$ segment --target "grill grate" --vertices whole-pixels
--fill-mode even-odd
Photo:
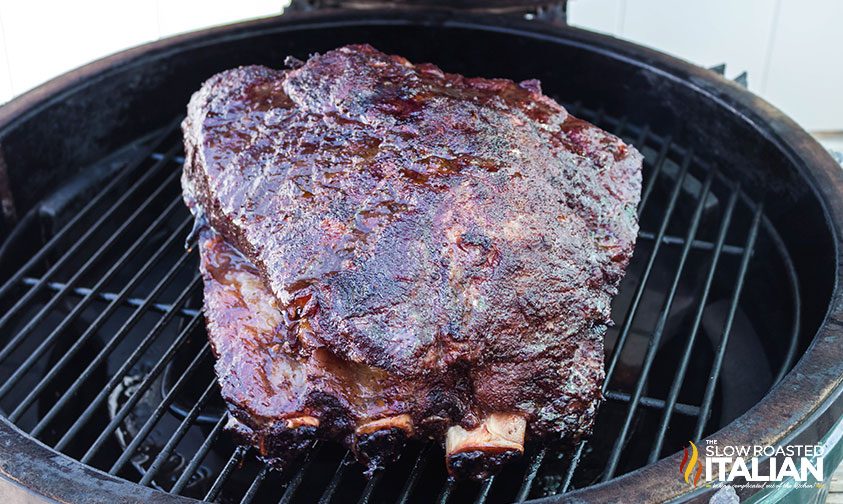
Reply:
[[[183,161],[175,124],[140,140],[143,152],[79,209],[67,209],[72,218],[12,274],[0,290],[0,380],[0,410],[29,435],[85,463],[136,482],[176,494],[226,502],[508,502],[565,492],[615,477],[678,450],[689,439],[699,439],[749,408],[754,401],[726,399],[729,349],[735,340],[754,339],[752,297],[744,295],[758,276],[773,275],[784,278],[789,290],[771,293],[792,309],[787,323],[766,335],[762,347],[769,350],[766,389],[783,376],[795,359],[801,306],[793,264],[762,208],[724,174],[669,138],[575,103],[568,109],[632,142],[645,156],[645,184],[638,212],[642,226],[636,252],[612,311],[617,324],[607,335],[605,399],[592,439],[568,450],[531,446],[523,460],[483,483],[449,482],[444,472],[441,447],[413,444],[395,466],[367,481],[346,450],[319,441],[295,466],[279,474],[257,461],[251,448],[235,446],[222,431],[225,421],[212,372],[212,355],[204,334],[196,253],[181,248],[193,222],[180,201],[179,168]]]

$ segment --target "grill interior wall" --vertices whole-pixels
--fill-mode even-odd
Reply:
[[[283,473],[267,471],[250,450],[236,447],[221,428],[223,405],[217,393],[201,315],[201,291],[195,251],[185,252],[183,245],[192,223],[179,197],[180,141],[174,124],[137,141],[117,163],[119,169],[57,213],[66,225],[41,217],[25,235],[44,237],[38,253],[20,258],[0,293],[0,411],[26,432],[59,451],[120,477],[184,495],[228,502],[350,502],[511,501],[571,491],[634,470],[729,422],[758,401],[796,357],[801,308],[795,274],[786,251],[760,206],[721,172],[667,137],[653,134],[648,128],[571,103],[570,111],[622,136],[645,154],[644,199],[640,209],[641,231],[633,260],[612,309],[615,324],[606,338],[607,388],[592,440],[570,450],[531,446],[526,457],[484,484],[447,481],[440,447],[418,444],[410,446],[396,465],[367,482],[342,448],[320,442],[293,468]]]

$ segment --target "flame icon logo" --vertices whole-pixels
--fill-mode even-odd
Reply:
[[[684,455],[679,467],[680,473],[684,478],[685,482],[696,487],[702,474],[703,465],[699,457],[699,452],[697,447],[693,442],[689,441],[690,447],[684,448]]]

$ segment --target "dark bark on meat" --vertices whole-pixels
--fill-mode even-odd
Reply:
[[[282,467],[319,435],[344,440],[370,470],[381,468],[393,458],[413,430],[409,415],[397,416],[390,414],[401,409],[400,402],[419,393],[417,383],[391,380],[382,370],[338,359],[323,347],[306,354],[292,352],[281,332],[285,319],[276,299],[265,285],[255,266],[213,231],[206,229],[200,235],[199,246],[205,294],[204,306],[209,338],[216,358],[215,370],[220,380],[221,393],[235,419],[229,427],[243,440],[257,447],[261,455]]]
[[[630,258],[638,228],[635,213],[640,193],[641,154],[615,137],[573,116],[541,93],[537,83],[463,77],[380,53],[368,46],[349,46],[318,56],[290,71],[247,66],[215,75],[193,96],[184,125],[186,158],[183,182],[186,202],[197,215],[202,214],[219,236],[205,235],[202,246],[207,318],[224,396],[237,418],[255,432],[268,432],[284,419],[308,415],[320,421],[313,434],[345,441],[371,467],[388,463],[390,449],[408,437],[428,436],[441,439],[452,425],[477,430],[493,414],[504,413],[526,418],[527,438],[558,438],[573,442],[591,430],[603,380],[603,341],[612,299]],[[361,433],[359,426],[383,418],[407,419],[377,431]],[[280,367],[299,369],[293,381],[266,371]],[[490,470],[480,454],[464,465]]]

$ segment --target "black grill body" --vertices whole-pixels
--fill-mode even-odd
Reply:
[[[174,502],[190,498],[236,502],[509,502],[529,499],[645,502],[672,499],[707,501],[709,490],[689,488],[678,476],[676,450],[707,435],[730,444],[817,442],[842,413],[843,354],[838,262],[843,180],[834,161],[792,121],[743,89],[707,71],[627,43],[583,31],[520,19],[413,10],[304,13],[206,31],[158,42],[102,60],[45,85],[0,109],[0,194],[5,208],[0,274],[0,494],[39,496],[70,502]],[[179,171],[183,160],[177,126],[190,95],[210,74],[246,63],[279,67],[287,54],[300,57],[358,41],[462,74],[541,80],[544,91],[566,105],[571,112],[623,137],[645,154],[645,188],[639,212],[642,228],[632,264],[612,309],[616,325],[606,338],[607,395],[591,440],[576,447],[531,446],[523,460],[484,484],[447,481],[440,446],[412,445],[394,467],[368,481],[341,447],[319,442],[288,472],[268,471],[249,449],[236,446],[222,429],[225,419],[212,371],[212,358],[204,333],[196,255],[182,247],[192,223],[180,200]]]

